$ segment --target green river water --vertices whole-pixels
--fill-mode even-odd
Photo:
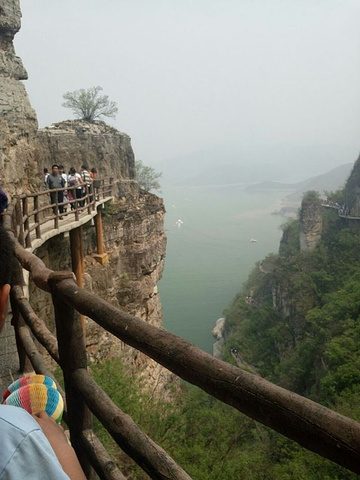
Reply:
[[[222,312],[241,289],[256,261],[261,260],[269,253],[278,251],[281,234],[280,226],[285,220],[283,216],[270,214],[279,208],[279,202],[287,193],[282,191],[249,192],[242,185],[233,186],[185,187],[173,187],[163,188],[162,192],[167,212],[165,220],[165,227],[168,240],[164,274],[159,286],[160,295],[163,308],[163,321],[165,329],[190,341],[211,354],[214,341],[211,332],[217,319],[222,316]],[[249,242],[253,238],[258,242]]]

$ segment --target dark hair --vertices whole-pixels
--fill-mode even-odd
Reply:
[[[52,167],[52,169],[55,167],[59,168],[58,164],[53,164]]]
[[[48,173],[48,168],[45,167],[43,170],[44,173]]]
[[[2,188],[0,188],[0,214],[7,208],[8,204],[8,198],[5,192],[4,192]],[[1,222],[1,217],[0,220]]]
[[[13,245],[9,236],[9,235],[0,224],[0,287],[6,284],[11,284],[13,264],[13,255],[14,257],[13,249]]]
[[[83,165],[80,167],[86,170],[88,169],[88,166],[87,165]]]
[[[97,169],[95,167],[91,169],[92,174],[93,173],[97,173]]]
[[[75,168],[73,167],[71,167],[69,171],[71,175],[74,175],[76,172]]]
[[[62,165],[58,165],[58,168],[64,170],[64,166]]]

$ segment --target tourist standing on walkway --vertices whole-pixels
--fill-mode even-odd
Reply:
[[[96,168],[92,168],[90,171],[90,176],[92,180],[94,180],[97,174],[98,173]]]
[[[59,173],[59,168],[57,164],[52,165],[52,172],[47,178],[47,185],[48,189],[52,190],[66,187],[65,186],[65,181],[63,177]],[[57,214],[57,210],[56,199],[59,204],[63,203],[64,197],[64,191],[59,191],[57,192],[50,192],[50,196],[52,208],[55,215]],[[59,205],[60,214],[64,213],[64,205]],[[61,215],[59,219],[62,219]]]
[[[68,179],[68,188],[69,186],[68,195],[68,199],[70,200],[81,199],[82,195],[82,180],[80,174],[76,172],[75,168],[71,167],[69,172]],[[75,208],[75,202],[71,203],[71,209],[74,210]]]
[[[89,191],[89,187],[88,186],[92,181],[90,174],[88,171],[88,169],[87,165],[82,165],[81,168],[81,177],[84,184],[83,191],[83,196],[84,198]],[[81,206],[84,206],[85,201],[83,201]]]

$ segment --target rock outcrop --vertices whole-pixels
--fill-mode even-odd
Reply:
[[[0,8],[0,176],[0,185],[6,185],[7,193],[12,194],[31,191],[35,189],[38,183],[38,168],[34,156],[34,146],[33,142],[37,129],[37,121],[35,112],[31,106],[24,86],[21,80],[27,79],[27,73],[20,58],[16,56],[13,44],[13,38],[20,28],[21,13],[19,4],[19,0],[2,0]]]
[[[130,192],[136,192],[138,188],[136,178],[134,155],[131,145],[131,140],[129,136],[99,121],[92,123],[81,120],[70,120],[54,124],[39,131],[36,140],[36,158],[38,165],[49,168],[55,163],[64,165],[66,171],[73,166],[79,171],[82,164],[86,164],[89,168],[96,167],[100,176],[112,176],[117,181],[119,198]]]
[[[352,217],[360,217],[360,155],[353,167],[352,171],[347,181],[345,188],[345,201],[346,207],[349,211],[349,215]]]
[[[213,337],[215,337],[217,341],[213,344],[213,355],[218,358],[221,358],[221,351],[226,339],[225,337],[226,319],[224,318],[219,318],[216,322],[212,332]]]
[[[105,249],[109,256],[109,263],[101,265],[95,261],[91,254],[96,251],[94,226],[87,224],[84,230],[85,264],[84,287],[119,308],[157,327],[162,329],[162,309],[157,287],[163,271],[166,246],[166,238],[163,226],[165,211],[162,199],[152,194],[141,193],[137,196],[129,195],[104,209],[103,216],[104,239]],[[86,319],[86,331],[87,351],[91,362],[120,356],[134,371],[141,375],[145,387],[165,398],[169,393],[169,385],[179,385],[174,375],[138,351],[128,346],[100,327],[90,319]],[[70,242],[67,237],[57,236],[37,249],[36,253],[49,268],[56,270],[71,270]],[[50,296],[31,285],[30,293],[31,301],[40,317],[45,319],[51,331],[55,330],[53,309]]]
[[[321,238],[323,226],[322,219],[322,207],[320,198],[317,192],[310,191],[305,194],[301,205],[300,214],[300,251],[311,251],[315,249]]]

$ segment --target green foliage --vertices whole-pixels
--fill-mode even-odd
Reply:
[[[319,192],[318,192],[314,190],[309,190],[303,194],[302,203],[302,205],[313,204],[317,204],[321,203],[321,198]]]
[[[135,164],[137,175],[137,180],[140,188],[148,192],[151,190],[160,190],[160,184],[158,180],[162,175],[162,173],[157,173],[153,167],[145,166],[141,160],[137,160]]]
[[[314,251],[300,252],[298,245],[299,221],[291,221],[283,226],[284,233],[279,256],[274,256],[270,268],[255,268],[251,274],[243,292],[239,293],[225,313],[230,332],[224,350],[224,359],[234,363],[229,351],[232,347],[236,348],[245,361],[255,366],[262,375],[274,382],[319,402],[356,420],[360,420],[360,406],[358,401],[360,390],[360,231],[359,225],[345,223],[333,210],[323,209],[323,230],[321,242]],[[300,448],[295,444],[270,431],[269,436],[270,465],[267,478],[288,479],[296,478],[313,479],[352,479],[356,476],[325,460]],[[320,199],[316,192],[307,192],[303,204],[319,205]],[[343,204],[344,190],[328,196],[330,200]],[[245,298],[250,291],[256,307],[245,304]],[[255,449],[263,448],[264,441],[253,445]]]
[[[256,422],[194,387],[183,384],[181,395],[175,403],[168,403],[155,399],[149,394],[139,393],[141,386],[136,378],[128,374],[120,359],[116,359],[92,366],[92,373],[95,379],[107,392],[112,400],[126,413],[157,443],[162,446],[191,477],[197,480],[226,480],[235,479],[258,480],[286,480],[296,478],[310,480],[336,479],[353,480],[356,476],[328,461],[303,449],[298,445]],[[96,432],[125,475],[133,480],[144,480],[149,478],[142,470],[126,457],[100,425],[96,422]]]
[[[107,95],[100,95],[100,93],[103,89],[99,86],[86,89],[82,89],[71,92],[68,92],[63,95],[64,100],[67,100],[61,105],[66,108],[70,108],[75,116],[78,118],[91,122],[101,117],[115,118],[118,109],[116,103],[112,101],[110,101]]]
[[[299,228],[299,224],[298,220],[294,219],[289,219],[286,223],[281,226],[283,233],[279,251],[280,255],[289,256],[294,255],[299,252],[300,248],[300,242],[299,237],[300,233]]]
[[[331,201],[335,203],[343,204],[346,203],[346,198],[345,187],[343,188],[338,190],[334,192],[326,191],[325,189],[324,194],[325,198],[329,201]]]

